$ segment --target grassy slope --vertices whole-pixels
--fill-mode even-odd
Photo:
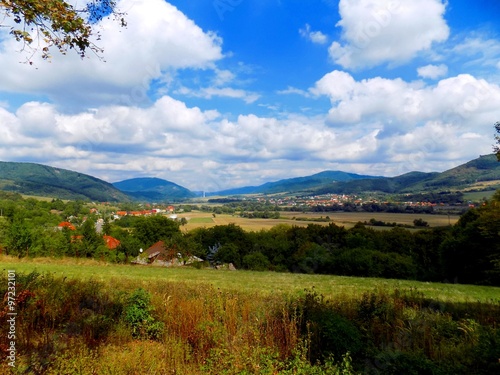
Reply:
[[[321,275],[315,275],[265,272],[200,270],[189,268],[166,268],[123,265],[112,265],[91,260],[57,259],[39,258],[31,260],[0,256],[0,267],[4,270],[14,270],[18,273],[28,273],[35,270],[42,273],[50,272],[57,276],[65,276],[69,278],[86,279],[92,279],[120,286],[129,285],[132,289],[139,285],[146,286],[162,281],[169,282],[182,282],[190,284],[209,284],[222,290],[245,292],[266,295],[285,293],[300,293],[307,289],[313,288],[318,292],[328,297],[344,295],[353,296],[360,295],[365,292],[380,289],[391,291],[395,289],[415,288],[429,298],[437,299],[444,302],[500,302],[500,287],[493,287],[453,284],[427,283],[412,281]]]

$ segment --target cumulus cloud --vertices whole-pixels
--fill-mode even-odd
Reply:
[[[342,43],[335,41],[329,46],[329,54],[333,61],[345,68],[351,69],[374,66],[385,63],[401,63],[409,60],[422,51],[429,50],[433,43],[445,41],[449,35],[449,29],[444,18],[446,3],[440,0],[422,0],[417,2],[412,0],[340,0],[339,9],[341,19],[337,24],[342,30]]]
[[[306,39],[307,39],[316,44],[325,44],[328,42],[328,38],[326,35],[319,31],[312,31],[310,25],[306,24],[304,28],[300,29],[299,30],[299,34]]]
[[[83,61],[75,54],[70,53],[63,57],[55,54],[50,64],[34,58],[37,69],[25,64],[19,64],[24,55],[12,52],[20,48],[12,38],[0,38],[0,91],[24,93],[43,93],[69,106],[68,98],[72,99],[74,103],[89,103],[118,102],[124,104],[136,104],[144,100],[150,83],[154,79],[159,79],[172,69],[189,68],[211,68],[215,62],[223,57],[220,38],[213,33],[204,31],[175,7],[162,0],[119,0],[118,7],[127,13],[127,28],[122,28],[113,20],[104,19],[97,27],[101,29],[102,40],[96,42],[104,51],[105,63],[93,55]]]
[[[446,75],[448,71],[448,67],[446,65],[442,64],[438,65],[433,65],[431,64],[421,67],[420,66],[417,70],[418,75],[423,78],[437,79]]]
[[[139,176],[155,176],[172,180],[193,189],[211,191],[237,186],[262,183],[270,180],[310,174],[329,168],[374,175],[383,174],[397,175],[412,170],[437,171],[457,165],[455,160],[490,152],[492,125],[500,116],[500,87],[469,75],[462,75],[444,79],[433,85],[416,85],[399,79],[391,80],[379,78],[358,81],[345,72],[334,71],[326,75],[309,91],[311,95],[328,97],[331,101],[331,108],[327,116],[311,117],[293,114],[277,118],[242,114],[232,121],[213,110],[202,110],[168,96],[163,96],[148,107],[132,107],[120,105],[108,105],[72,114],[61,113],[53,104],[34,102],[26,103],[14,112],[0,107],[0,160],[27,160],[79,171],[112,181]]]
[[[331,105],[327,121],[330,126],[342,134],[357,129],[365,129],[367,135],[374,139],[368,143],[376,146],[372,154],[379,160],[385,160],[386,171],[391,171],[395,174],[410,170],[439,170],[452,160],[463,158],[476,158],[479,154],[491,152],[492,136],[492,125],[500,115],[500,110],[497,105],[500,101],[500,86],[467,74],[460,75],[443,79],[433,85],[407,82],[401,79],[387,79],[378,77],[357,81],[348,72],[334,71],[325,75],[310,90],[311,94],[330,97]],[[359,146],[354,142],[350,142],[356,150]]]
[[[407,82],[399,78],[395,79],[387,79],[379,77],[357,81],[348,73],[340,71],[334,71],[323,76],[310,91],[316,95],[324,95],[330,98],[332,106],[329,112],[329,121],[335,126],[348,125],[362,121],[384,121],[386,129],[402,130],[413,124],[436,119],[449,120],[453,119],[458,124],[467,124],[471,119],[483,114],[498,111],[495,107],[500,100],[500,86],[466,74],[459,75],[441,80],[435,85],[426,86],[419,83]]]

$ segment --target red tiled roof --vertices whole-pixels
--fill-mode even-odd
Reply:
[[[58,224],[58,227],[63,228],[65,227],[71,230],[76,230],[76,229],[71,223],[67,222],[62,222]]]
[[[113,236],[104,235],[103,238],[107,247],[111,250],[115,249],[120,245],[120,241],[112,237]]]

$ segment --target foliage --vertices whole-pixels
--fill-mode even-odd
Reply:
[[[472,209],[462,216],[453,229],[451,235],[444,240],[440,246],[441,261],[443,265],[446,279],[469,283],[478,283],[496,285],[500,285],[500,269],[498,269],[498,259],[500,259],[500,192],[497,192],[489,202],[477,209]]]
[[[167,239],[180,232],[179,223],[163,216],[153,216],[149,217],[139,217],[136,221],[134,234],[137,239],[147,247],[148,247],[161,240]]]
[[[164,328],[164,324],[156,320],[152,315],[153,308],[151,305],[151,298],[148,292],[141,288],[139,288],[132,293],[132,294],[128,299],[123,312],[125,322],[130,326],[133,337],[143,339],[153,339],[157,340],[160,339]]]
[[[313,290],[305,290],[305,294],[292,304],[293,309],[297,308],[301,317],[300,322],[300,330],[303,336],[308,338],[310,347],[309,352],[310,359],[313,363],[319,360],[325,360],[331,357],[340,358],[347,353],[355,354],[359,352],[363,346],[361,333],[355,325],[347,319],[335,311],[335,307],[321,295]]]
[[[422,219],[415,220],[411,231],[399,226],[386,230],[377,230],[360,222],[348,230],[331,222],[326,225],[310,224],[306,227],[279,225],[269,230],[248,233],[236,224],[222,225],[182,232],[179,222],[160,215],[141,217],[128,216],[112,221],[105,221],[104,231],[120,241],[120,246],[114,250],[108,250],[94,224],[98,216],[90,213],[91,206],[81,201],[64,202],[58,199],[43,201],[10,195],[0,201],[0,209],[3,216],[0,220],[0,248],[8,254],[24,257],[47,256],[57,257],[70,256],[93,258],[115,262],[128,262],[137,256],[140,248],[145,249],[161,240],[175,254],[185,261],[193,255],[207,260],[213,266],[224,263],[233,263],[238,269],[267,270],[290,272],[390,278],[500,285],[500,192],[480,207],[468,210],[454,226],[428,228]],[[71,220],[77,231],[58,228],[59,222]],[[84,214],[88,219],[82,223]]]
[[[84,374],[179,373],[189,375],[214,374],[443,374],[497,374],[500,369],[500,301],[490,299],[484,302],[457,300],[459,288],[455,288],[454,299],[444,300],[425,297],[418,289],[407,289],[373,288],[362,294],[353,294],[354,279],[350,280],[350,293],[325,296],[310,289],[297,293],[244,292],[234,284],[234,273],[225,273],[228,284],[226,288],[219,288],[202,281],[164,281],[149,269],[152,278],[133,279],[126,277],[107,278],[105,283],[84,278],[55,277],[53,272],[40,274],[16,272],[16,333],[17,365],[20,373],[41,374],[80,373]],[[7,312],[8,304],[5,298],[0,307],[0,330],[8,332]],[[6,272],[0,275],[0,293],[5,295],[8,285]],[[296,284],[304,285],[304,276],[296,277]],[[5,360],[0,366],[0,372],[8,372]],[[104,266],[105,270],[120,269],[124,266]],[[329,285],[341,279],[328,278]],[[280,275],[270,274],[278,282]]]
[[[92,24],[111,14],[115,16],[122,26],[126,25],[123,15],[116,10],[116,1],[108,0],[93,0],[88,2],[84,8],[76,8],[70,2],[62,0],[0,0],[0,8],[6,16],[12,19],[16,25],[10,28],[10,32],[16,40],[23,43],[24,48],[29,48],[36,52],[40,47],[43,60],[51,57],[49,50],[53,47],[64,55],[70,50],[74,50],[82,57],[86,56],[89,50],[99,55],[103,51],[91,41],[95,31]],[[99,33],[95,36],[99,39]]]

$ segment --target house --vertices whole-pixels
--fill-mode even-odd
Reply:
[[[107,235],[104,235],[103,238],[107,247],[109,250],[113,250],[117,248],[120,244],[120,241],[111,236]]]
[[[75,226],[68,222],[62,222],[58,224],[58,229],[61,230],[64,228],[68,228],[70,230],[76,230]]]
[[[159,266],[163,266],[168,267],[185,265],[203,261],[202,259],[195,256],[190,256],[186,259],[182,259],[182,257],[178,250],[176,245],[169,247],[165,245],[164,241],[158,241],[146,250],[136,258],[137,259],[131,263],[138,264],[149,264]]]

